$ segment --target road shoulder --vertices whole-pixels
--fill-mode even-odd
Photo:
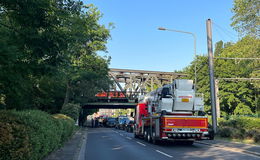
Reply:
[[[248,154],[250,154],[255,155],[260,157],[260,145],[248,144],[241,143],[237,142],[233,142],[222,140],[205,140],[203,141],[198,141],[197,143],[208,145],[213,147],[228,148],[236,148],[242,150],[240,151]]]

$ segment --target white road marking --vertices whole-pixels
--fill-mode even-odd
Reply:
[[[167,154],[161,151],[157,150],[155,151],[159,153],[160,153],[170,158],[174,157],[172,156]]]
[[[119,134],[122,136],[123,136],[123,134]]]
[[[128,137],[126,137],[127,139],[132,140],[132,138]]]
[[[137,143],[143,146],[147,146],[146,145],[140,142],[136,141]]]

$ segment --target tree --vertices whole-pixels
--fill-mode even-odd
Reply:
[[[83,87],[78,84],[88,83],[91,89],[95,87],[95,91],[101,89],[109,79],[107,75],[109,58],[100,57],[96,55],[96,51],[106,51],[106,43],[110,36],[109,31],[104,25],[100,25],[98,22],[102,15],[93,5],[85,6],[81,1],[67,0],[36,0],[21,1],[13,0],[2,0],[0,3],[0,45],[0,103],[1,107],[9,109],[16,108],[16,109],[37,108],[53,112],[58,112],[63,104],[66,90],[67,83],[73,92],[71,99],[79,99],[84,88],[81,88],[81,92],[76,92],[75,88]],[[93,91],[89,90],[88,94]],[[97,84],[93,82],[101,82]]]
[[[234,14],[233,18],[232,16],[232,21],[231,26],[242,35],[248,35],[252,36],[257,37],[259,38],[260,32],[259,34],[260,28],[260,1],[258,0],[234,0],[234,5],[232,9],[232,11]]]
[[[111,57],[106,58],[98,56],[95,52],[101,50],[106,51],[106,47],[105,45],[107,41],[110,37],[109,30],[103,25],[99,25],[97,22],[102,16],[98,10],[92,5],[89,5],[84,8],[89,10],[85,13],[81,13],[81,16],[73,19],[73,24],[80,23],[79,27],[72,27],[71,32],[73,39],[70,43],[71,48],[69,48],[70,54],[70,59],[69,64],[64,72],[66,76],[67,87],[65,100],[63,105],[72,101],[78,103],[86,102],[93,99],[95,94],[102,89],[105,90],[109,86],[108,65]]]
[[[221,53],[223,49],[224,45],[223,41],[220,41],[215,44],[214,56],[219,56]]]
[[[229,114],[249,114],[256,113],[257,102],[259,98],[258,96],[254,96],[257,94],[257,85],[260,82],[238,81],[228,81],[220,80],[219,87],[219,92],[220,104],[222,115]],[[258,60],[253,61],[249,60],[233,60],[215,59],[215,78],[233,78],[240,77],[242,78],[251,77],[255,70],[255,68],[259,68],[260,64]],[[259,53],[260,47],[260,43],[259,39],[247,36],[242,39],[236,43],[228,43],[228,45],[224,44],[221,42],[216,43],[217,48],[215,52],[216,57],[253,57],[260,57]],[[206,111],[210,109],[211,102],[210,101],[210,92],[208,70],[208,56],[197,56],[195,60],[183,71],[189,74],[189,79],[194,79],[194,69],[195,61],[197,64],[197,88],[199,92],[204,94],[205,105]]]

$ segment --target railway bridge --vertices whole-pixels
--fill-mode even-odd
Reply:
[[[157,88],[170,83],[175,79],[182,77],[186,77],[186,74],[170,72],[140,70],[122,69],[110,68],[109,75],[113,81],[113,83],[110,87],[109,91],[104,91],[96,94],[97,98],[97,102],[88,103],[84,104],[82,108],[89,109],[105,108],[114,109],[121,109],[134,108],[137,104],[138,96],[143,95]]]

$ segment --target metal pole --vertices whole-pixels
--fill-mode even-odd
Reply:
[[[194,39],[194,59],[195,61],[194,74],[195,72],[194,85],[195,83],[194,88],[195,92],[196,92],[197,78],[197,70],[196,55],[196,35],[194,33],[190,32],[183,31],[179,30],[169,29],[161,27],[159,27],[158,30],[169,31],[183,33],[192,35]]]
[[[212,38],[211,20],[209,18],[206,22],[207,36],[208,55],[209,67],[210,85],[210,87],[211,102],[212,116],[212,122],[214,133],[218,132],[217,131],[217,123],[216,106],[215,88],[214,73],[213,55]]]
[[[195,94],[197,90],[197,85],[196,87],[197,83],[197,67],[196,52],[196,35],[192,33],[192,35],[194,39],[194,54],[195,68],[194,69],[195,75],[194,82],[195,80],[194,84],[196,84],[194,86]]]

